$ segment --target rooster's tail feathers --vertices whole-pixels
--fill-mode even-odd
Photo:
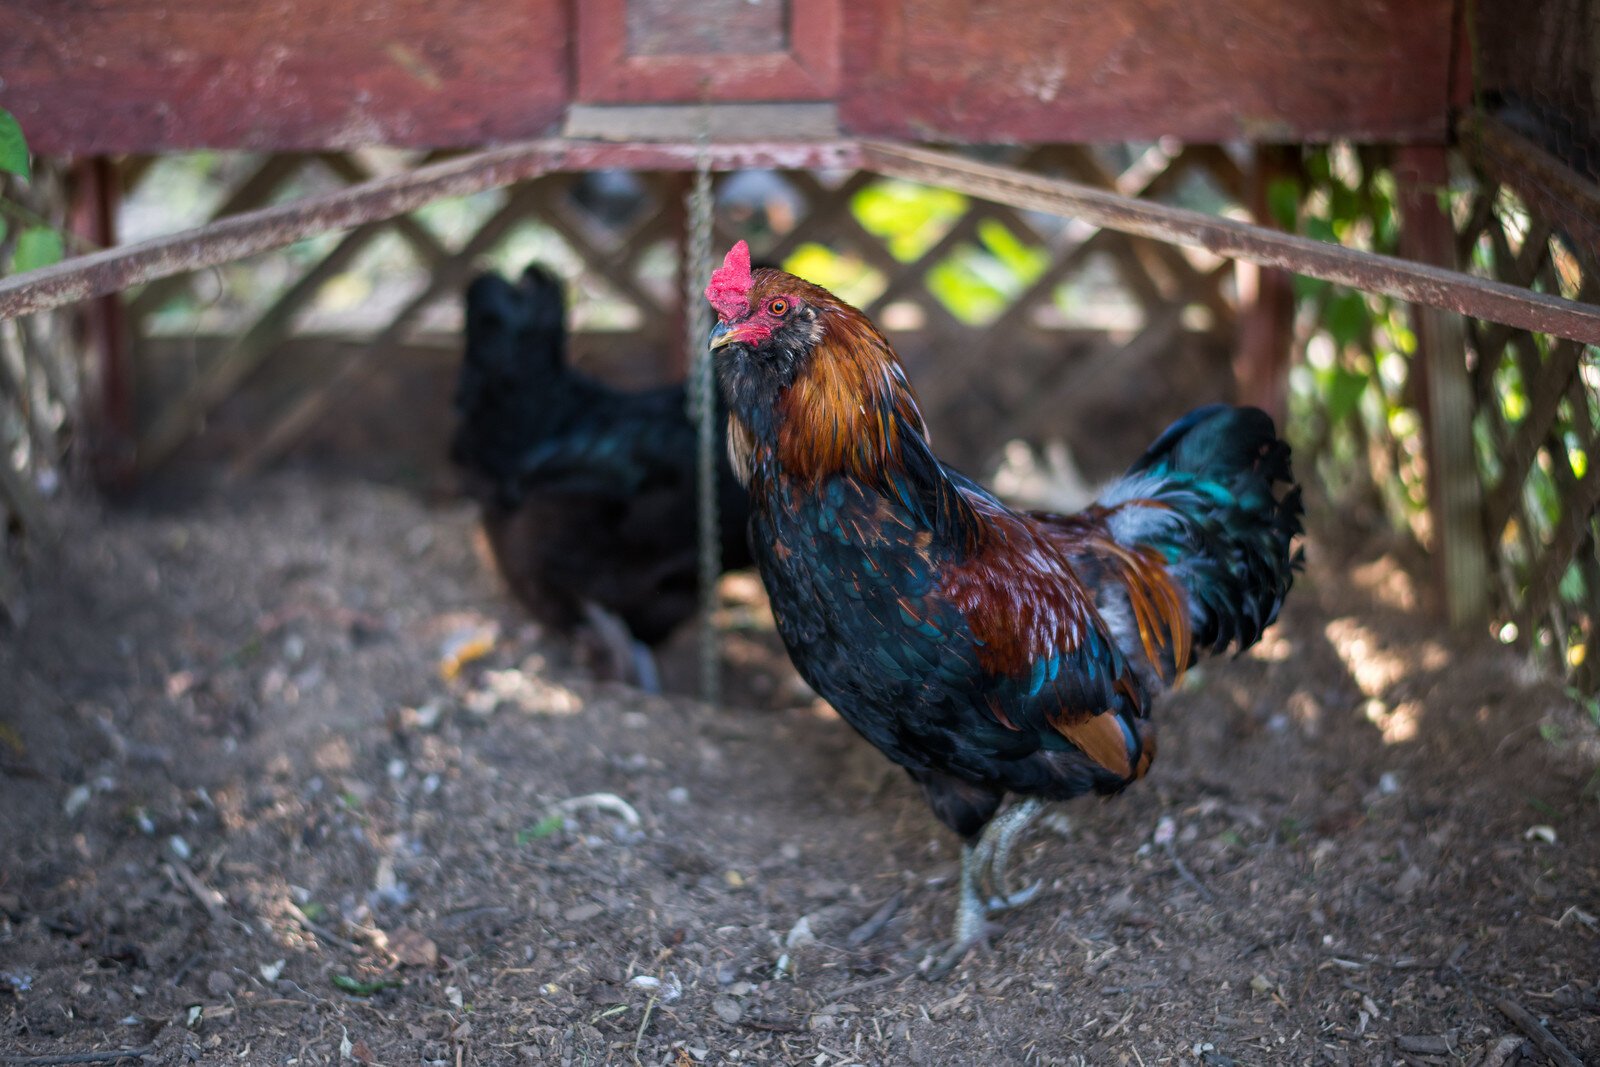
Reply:
[[[1196,409],[1168,427],[1120,480],[1109,487],[1099,503],[1112,510],[1107,523],[1120,544],[1152,546],[1163,555],[1169,572],[1187,592],[1194,647],[1220,652],[1236,642],[1241,650],[1256,642],[1276,617],[1302,558],[1292,542],[1302,530],[1300,489],[1293,484],[1289,445],[1278,437],[1271,417],[1257,408],[1216,405]]]

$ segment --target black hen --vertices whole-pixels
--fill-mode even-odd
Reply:
[[[531,264],[516,285],[491,272],[475,279],[466,292],[466,345],[455,398],[458,421],[449,452],[482,506],[484,527],[498,566],[514,594],[538,619],[566,633],[588,622],[614,647],[622,640],[642,684],[653,685],[654,665],[634,641],[656,646],[696,609],[697,601],[696,435],[687,413],[683,384],[634,392],[618,390],[573,370],[566,362],[565,303],[561,284],[548,270]],[[718,486],[725,568],[739,568],[751,563],[745,533],[749,501],[723,458]],[[721,436],[726,416],[719,403],[716,432]],[[633,642],[618,635],[618,619]]]

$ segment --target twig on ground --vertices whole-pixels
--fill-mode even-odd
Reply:
[[[649,1024],[655,1007],[659,998],[653,995],[648,1000],[633,1044],[632,1053],[635,1064],[640,1064],[639,1052],[646,1029]]]
[[[610,813],[619,816],[628,826],[636,828],[642,823],[636,810],[626,801],[612,793],[594,793],[563,800],[553,805],[551,810],[561,814],[568,814],[586,808]]]
[[[868,919],[850,932],[846,939],[847,946],[853,948],[858,947],[875,937],[887,926],[902,905],[904,898],[904,891],[897,891]]]
[[[746,1016],[740,1019],[738,1025],[751,1029],[779,1033],[791,1033],[798,1032],[802,1029],[798,1023],[789,1021],[771,1021]]]
[[[354,955],[365,955],[364,951],[360,945],[337,934],[326,927],[310,919],[298,910],[294,909],[297,922],[304,930],[323,940],[331,943]]]
[[[1190,885],[1208,901],[1214,901],[1217,896],[1202,883],[1195,876],[1178,856],[1172,844],[1168,843],[1165,850],[1176,871],[1183,880]]]
[[[163,864],[170,878],[181,883],[204,909],[212,921],[220,924],[225,922],[228,918],[221,893],[206,884],[181,860]]]
[[[1215,894],[1199,881],[1177,854],[1175,846],[1176,830],[1176,822],[1171,816],[1163,815],[1158,821],[1153,838],[1154,843],[1163,849],[1179,876],[1209,902],[1216,899]]]
[[[906,969],[848,985],[842,988],[828,993],[829,1000],[835,1002],[843,1000],[845,997],[910,978],[917,973],[914,969]]]
[[[49,1067],[53,1065],[60,1065],[115,1062],[126,1059],[142,1059],[152,1054],[155,1045],[149,1044],[138,1048],[52,1055],[24,1055],[0,1054],[0,1064],[15,1065],[27,1065],[31,1067]]]
[[[1558,1067],[1582,1067],[1582,1060],[1568,1050],[1542,1022],[1524,1007],[1506,994],[1494,996],[1492,1001],[1497,1009],[1516,1026]]]

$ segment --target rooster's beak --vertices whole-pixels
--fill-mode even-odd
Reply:
[[[730,330],[727,323],[718,321],[709,335],[709,349],[714,350],[724,345],[738,341],[737,331]]]

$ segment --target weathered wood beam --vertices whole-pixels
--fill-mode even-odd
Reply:
[[[109,292],[78,309],[83,328],[83,344],[91,355],[94,370],[90,379],[95,417],[89,421],[92,465],[99,484],[116,489],[128,488],[134,476],[134,445],[136,433],[135,378],[126,310],[121,293]],[[68,231],[94,247],[109,248],[116,244],[117,206],[121,189],[113,160],[103,156],[79,161],[69,173]]]
[[[269,155],[252,173],[235,187],[209,215],[209,222],[260,207],[278,187],[299,171],[308,157],[297,153]],[[129,316],[136,322],[156,311],[175,293],[182,290],[190,281],[184,275],[170,275],[154,280],[128,302]],[[122,178],[126,191],[135,188],[135,179],[124,172]],[[142,157],[149,161],[155,157]]]
[[[1483,526],[1483,493],[1473,441],[1474,394],[1466,363],[1466,340],[1463,320],[1434,308],[1415,308],[1419,359],[1415,366],[1423,370],[1423,408],[1429,476],[1429,504],[1442,571],[1441,583],[1450,624],[1462,628],[1479,624],[1488,618],[1490,578]],[[1401,147],[1396,160],[1401,220],[1401,249],[1419,260],[1449,268],[1454,267],[1455,243],[1452,221],[1439,205],[1438,190],[1448,185],[1448,150],[1441,146]]]
[[[1106,228],[1185,245],[1480,318],[1592,343],[1600,343],[1600,308],[1422,264],[1366,253],[1180,208],[1135,200],[1115,193],[967,160],[949,153],[880,142],[709,145],[712,169],[873,169],[879,173],[942,186],[1013,207],[1074,216]],[[229,218],[189,231],[96,253],[0,281],[0,319],[117,291],[154,278],[234,260],[312,236],[402,214],[438,199],[469,194],[553,172],[616,167],[641,170],[685,170],[696,165],[698,146],[681,144],[605,144],[541,141],[459,157],[407,173]]]
[[[1074,216],[1103,227],[1205,249],[1219,256],[1244,260],[1436,308],[1591,343],[1600,343],[1600,306],[1578,303],[1426,264],[1364,252],[1190,210],[1136,200],[1105,191],[976,162],[945,152],[882,142],[862,142],[862,165],[880,173],[956,190],[1017,207]]]
[[[1238,263],[1240,302],[1240,337],[1233,365],[1238,400],[1265,409],[1281,426],[1287,416],[1289,371],[1294,347],[1294,325],[1296,306],[1292,275],[1282,270]],[[1269,196],[1273,182],[1292,179],[1299,187],[1300,163],[1298,148],[1265,145],[1256,147],[1250,182],[1249,209],[1260,225],[1278,228],[1271,215]]]
[[[699,149],[695,144],[606,144],[551,140],[530,142],[463,156],[326,194],[307,197],[226,218],[201,227],[67,260],[53,266],[0,280],[0,320],[123,290],[150,280],[228,262],[314,236],[404,214],[440,199],[471,194],[555,172],[617,168],[637,170],[690,170],[696,165]],[[812,143],[745,143],[708,146],[713,170],[767,169],[852,169],[858,165],[858,149],[842,142]]]

